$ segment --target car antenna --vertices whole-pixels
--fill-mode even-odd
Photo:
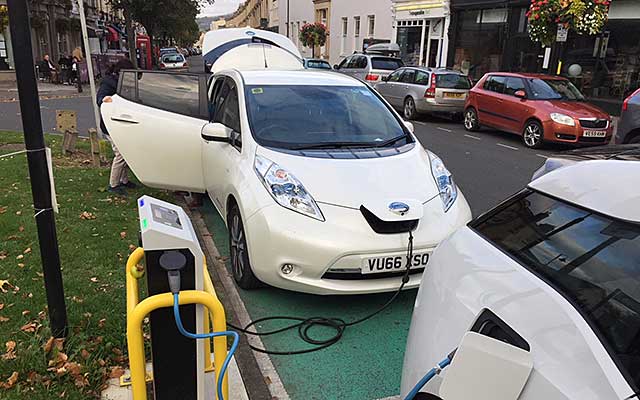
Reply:
[[[266,56],[265,44],[262,45],[263,49],[264,65],[265,69],[268,69],[267,57]]]

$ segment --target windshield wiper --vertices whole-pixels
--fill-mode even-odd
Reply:
[[[305,144],[298,146],[288,148],[294,150],[324,149],[348,148],[365,147],[370,147],[370,144],[365,142],[326,142],[322,143],[313,143]]]
[[[406,134],[401,135],[383,142],[375,143],[374,147],[386,147],[408,137],[409,136],[405,133]]]

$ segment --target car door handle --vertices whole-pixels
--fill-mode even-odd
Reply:
[[[116,121],[134,124],[138,124],[139,122],[131,117],[130,115],[126,114],[122,114],[118,116],[113,116],[112,115],[111,120]]]

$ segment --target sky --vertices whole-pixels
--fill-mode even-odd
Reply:
[[[201,12],[197,17],[210,16],[215,16],[227,14],[232,12],[236,10],[241,0],[215,0],[214,5],[208,5],[202,8]]]

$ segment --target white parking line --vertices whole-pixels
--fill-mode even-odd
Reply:
[[[453,131],[451,130],[446,128],[438,127],[436,128],[439,130],[443,130],[441,131],[449,132],[449,133]]]
[[[480,137],[472,136],[474,135],[464,134],[465,137],[471,138],[477,140],[481,140],[481,138]]]
[[[536,156],[547,159],[550,158],[542,154],[538,154],[537,152]]]
[[[497,146],[499,146],[513,150],[519,151],[517,150],[520,150],[516,147],[515,147],[500,143],[496,143]]]
[[[421,125],[426,125],[426,123],[419,121],[414,121],[416,120],[412,121],[412,123],[418,124]]]

